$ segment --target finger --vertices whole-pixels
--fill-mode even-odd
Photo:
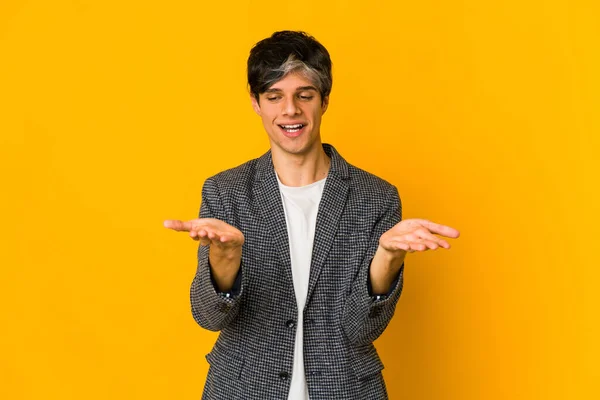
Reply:
[[[203,243],[208,244],[212,244],[217,245],[221,247],[225,244],[229,247],[233,245],[238,245],[240,239],[235,235],[229,232],[225,232],[217,230],[210,226],[204,226],[196,231],[192,230],[189,235],[192,236],[192,232],[195,232],[195,234]]]
[[[440,247],[438,243],[435,241],[433,241],[425,239],[420,239],[418,240],[409,242],[410,245],[412,250],[417,251],[426,251],[430,249],[434,250]]]
[[[231,245],[236,243],[234,239],[231,235],[225,234],[221,235],[220,235],[218,239],[221,244]]]
[[[189,235],[193,240],[201,242],[199,243],[204,246],[210,244],[210,240],[204,238],[199,235],[198,231],[193,230],[191,231],[190,231]]]
[[[436,244],[436,248],[439,246],[448,249],[450,246],[448,242],[430,233],[427,229],[423,228],[421,228],[414,232],[421,240],[432,242]],[[432,248],[430,247],[428,243],[428,247]]]
[[[457,238],[461,235],[459,231],[451,227],[432,222],[428,220],[422,219],[414,219],[430,231],[447,237],[453,238]]]
[[[421,239],[417,240],[413,240],[407,241],[408,245],[409,245],[411,250],[416,251],[425,251],[431,249],[435,249],[439,247],[439,245],[435,242],[427,240]]]
[[[219,237],[217,233],[213,230],[209,228],[203,228],[199,230],[198,231],[198,235],[199,239],[203,245],[207,245],[215,243],[218,244],[219,240]]]
[[[425,250],[431,249],[434,250],[440,247],[438,243],[433,241],[428,240],[424,240],[423,244],[427,247],[426,248]]]
[[[189,236],[196,240],[201,240],[204,242],[209,243],[215,239],[210,237],[211,234],[209,230],[203,229],[201,229],[197,231],[195,230],[191,230]]]
[[[237,234],[230,232],[226,232],[219,237],[220,243],[220,244],[224,246],[231,247],[239,246],[243,245],[244,241],[243,235]]]
[[[202,228],[197,231],[199,237],[203,238],[207,237],[208,233],[207,229],[203,228]]]
[[[440,238],[438,238],[438,242],[439,246],[445,249],[450,249],[451,245],[445,240]]]
[[[388,240],[392,241],[396,241],[408,243],[409,245],[413,243],[418,244],[423,244],[426,239],[420,237],[415,233],[413,232],[401,235],[397,235],[388,239]]]
[[[210,239],[213,243],[219,244],[224,242],[231,241],[231,234],[227,232],[224,232],[212,229],[205,229],[206,234],[206,238]]]
[[[421,243],[411,242],[410,244],[409,242],[410,248],[411,250],[416,251],[423,251],[427,250],[427,246],[423,243]]]
[[[410,251],[410,247],[409,243],[403,241],[395,240],[391,240],[388,245],[391,251],[392,250],[399,250]]]
[[[192,225],[190,221],[173,220],[165,220],[163,223],[163,227],[177,231],[189,231],[192,227]]]

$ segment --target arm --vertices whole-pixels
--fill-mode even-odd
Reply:
[[[391,187],[387,196],[388,201],[373,231],[368,250],[345,303],[342,325],[347,338],[356,345],[367,344],[371,343],[380,336],[389,323],[394,313],[396,305],[401,293],[403,282],[403,262],[399,265],[395,272],[386,278],[390,279],[388,285],[395,283],[389,290],[380,290],[381,282],[377,277],[373,278],[370,273],[373,267],[372,262],[378,263],[375,257],[379,248],[379,238],[401,220],[401,203],[396,187]],[[374,301],[369,289],[370,284],[373,289],[373,294],[387,293],[386,299],[379,301]]]
[[[213,280],[211,272],[212,267],[209,261],[209,246],[204,246],[200,245],[198,252],[198,268],[190,289],[190,294],[192,314],[197,323],[204,328],[209,330],[216,331],[222,330],[230,324],[236,317],[238,313],[243,292],[243,275],[240,266],[237,278],[239,288],[232,288],[233,290],[224,291],[218,290],[218,285]]]
[[[243,289],[243,277],[241,265],[241,255],[244,238],[242,233],[236,228],[226,223],[227,215],[220,199],[217,185],[209,178],[205,183],[202,192],[202,203],[200,211],[200,218],[186,222],[174,220],[165,221],[165,227],[180,231],[187,231],[192,238],[199,241],[197,271],[191,286],[190,295],[193,315],[198,324],[207,329],[215,331],[221,330],[234,320],[239,310]]]
[[[198,265],[196,275],[191,285],[190,296],[193,316],[200,326],[210,330],[217,331],[224,328],[235,319],[239,310],[243,288],[243,279],[239,279],[239,294],[233,297],[220,295],[220,292],[227,292],[231,290],[239,274],[243,275],[241,269],[241,245],[230,249],[224,248],[219,245],[219,241],[214,242],[206,246],[200,243],[198,251]],[[211,180],[206,179],[202,192],[202,201],[199,218],[215,218],[221,221],[225,221],[227,217],[221,202],[216,184]]]
[[[344,325],[345,333],[352,343],[359,345],[372,343],[383,331],[393,316],[402,288],[404,267],[404,261],[406,254],[418,251],[434,250],[440,248],[450,249],[450,245],[446,240],[434,235],[434,233],[451,238],[458,238],[460,234],[458,230],[423,219],[411,219],[395,222],[401,219],[401,206],[395,187],[390,196],[390,200],[381,218],[377,223],[366,260],[353,286],[351,294],[348,298],[344,312]],[[375,301],[369,297],[369,289],[375,294],[388,293],[382,301]]]

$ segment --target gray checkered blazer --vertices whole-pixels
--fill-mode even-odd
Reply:
[[[215,400],[250,399],[265,400],[287,399],[294,357],[295,324],[298,312],[295,300],[285,216],[270,151],[260,157],[207,179],[202,190],[201,218],[217,218],[240,229],[245,237],[242,253],[240,292],[236,297],[228,298],[216,292],[211,279],[208,257],[208,246],[199,246],[197,272],[191,286],[191,303],[193,316],[201,327],[221,332],[212,350],[206,357],[210,366],[202,399]],[[402,289],[403,267],[389,297],[375,302],[369,292],[368,274],[370,262],[378,246],[379,236],[401,220],[401,205],[397,190],[393,185],[346,162],[330,144],[322,146],[331,159],[331,164],[318,211],[306,305],[304,311],[304,361],[310,400],[333,399],[379,400],[388,398],[381,372],[383,365],[372,343],[384,330],[392,317]]]

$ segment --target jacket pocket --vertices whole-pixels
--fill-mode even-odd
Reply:
[[[239,379],[244,365],[244,361],[243,358],[235,356],[213,349],[210,353],[206,355],[206,359],[215,374],[220,377],[227,377],[233,379]]]
[[[376,351],[374,346],[371,345],[366,348],[355,349],[352,355],[351,362],[352,368],[357,379],[362,380],[369,378],[380,373],[384,367]]]

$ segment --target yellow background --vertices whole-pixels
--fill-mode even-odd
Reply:
[[[409,255],[404,291],[394,319],[377,344],[386,367],[384,371],[391,399],[599,399],[599,344],[598,169],[600,121],[600,12],[597,0],[417,1],[242,1],[238,2],[75,0],[0,1],[0,140],[2,228],[0,270],[0,399],[199,399],[208,367],[204,358],[217,336],[196,326],[189,310],[189,287],[195,271],[196,242],[161,227],[166,218],[190,219],[198,214],[201,186],[208,176],[263,154],[269,147],[259,119],[251,110],[246,89],[245,62],[251,45],[279,29],[303,29],[314,35],[330,50],[334,63],[334,88],[321,135],[349,161],[397,185],[404,204],[404,217],[423,217],[454,226],[463,232],[451,250]]]

